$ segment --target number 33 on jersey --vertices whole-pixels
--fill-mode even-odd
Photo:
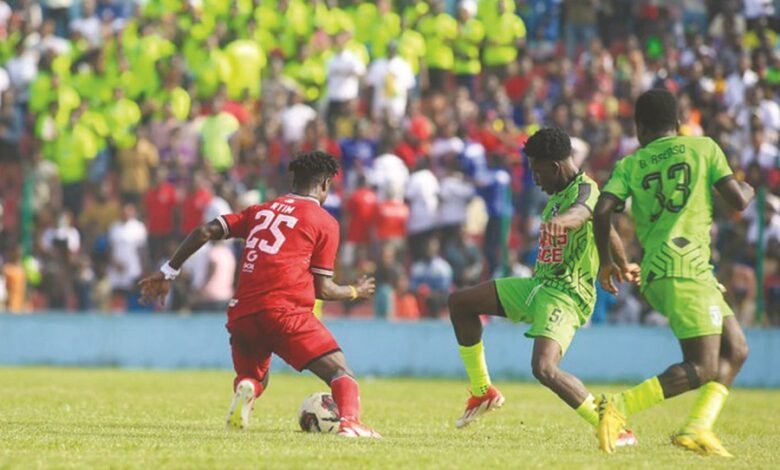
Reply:
[[[722,179],[732,177],[732,171],[722,150],[711,138],[672,136],[657,139],[617,163],[612,175],[602,191],[615,197],[621,201],[632,198],[631,208],[636,225],[636,232],[645,252],[642,264],[642,278],[648,282],[665,277],[700,279],[710,277],[712,270],[710,263],[710,234],[713,206],[712,187]]]
[[[316,199],[294,195],[287,195],[264,204],[251,206],[240,213],[223,215],[217,219],[223,227],[227,238],[242,238],[246,240],[241,260],[238,290],[228,312],[229,320],[268,310],[312,310],[314,303],[314,274],[332,276],[339,242],[339,226],[336,220],[321,207]]]

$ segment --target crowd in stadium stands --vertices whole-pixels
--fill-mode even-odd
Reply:
[[[739,178],[763,190],[763,213],[756,203],[743,215],[717,210],[712,261],[739,320],[745,324],[780,324],[780,106],[780,50],[777,1],[607,0],[356,1],[310,0],[21,0],[0,2],[0,266],[0,308],[15,312],[43,310],[150,311],[137,303],[138,277],[157,268],[186,233],[219,214],[238,210],[288,191],[286,164],[299,152],[320,148],[337,156],[344,168],[325,207],[342,223],[339,277],[349,281],[364,273],[377,276],[377,299],[358,305],[327,305],[325,313],[409,319],[442,315],[449,291],[496,276],[532,274],[544,195],[534,185],[521,149],[526,138],[541,126],[559,126],[571,134],[576,162],[603,184],[616,160],[637,148],[632,121],[632,100],[650,87],[665,87],[679,96],[681,134],[710,136],[722,146]],[[241,244],[227,241],[205,247],[185,267],[187,276],[175,284],[169,308],[175,311],[221,311],[232,297]],[[601,292],[592,322],[658,323],[664,320],[646,307],[636,290],[626,284],[616,298]],[[624,216],[616,220],[624,240],[633,240],[633,227]],[[629,253],[638,260],[640,249],[634,242]]]

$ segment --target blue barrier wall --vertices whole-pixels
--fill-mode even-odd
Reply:
[[[104,316],[91,315],[43,314],[26,316],[0,315],[0,365],[56,365],[109,366],[139,368],[231,368],[231,363],[224,315],[185,316],[145,315]],[[351,367],[360,375],[397,375],[439,377],[465,377],[450,325],[446,322],[396,323],[368,320],[334,320],[327,323],[347,355]],[[666,366],[680,359],[679,346],[668,328],[617,326],[601,326],[580,330],[563,362],[564,367],[589,382],[637,381],[662,371]],[[523,336],[524,328],[500,320],[486,326],[485,333],[486,353],[492,376],[498,379],[531,377],[530,363],[531,341]],[[780,387],[780,330],[748,330],[747,334],[751,354],[737,381],[737,385],[753,387]],[[289,370],[278,357],[274,362],[274,370]]]

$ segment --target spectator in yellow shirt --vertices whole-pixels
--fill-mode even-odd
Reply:
[[[458,14],[458,34],[454,44],[454,73],[458,87],[465,87],[473,98],[475,93],[476,77],[481,73],[480,50],[485,34],[485,29],[481,21],[475,18],[478,6],[474,0],[465,0],[460,3]]]
[[[509,7],[506,1],[498,1],[497,6],[497,14],[494,21],[486,30],[486,36],[483,60],[487,75],[497,76],[501,81],[506,77],[509,64],[515,61],[519,50],[525,46],[526,29],[522,19],[514,13],[514,9]]]

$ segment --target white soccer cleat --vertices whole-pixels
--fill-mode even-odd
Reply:
[[[228,431],[235,430],[245,430],[248,428],[251,414],[255,400],[255,386],[250,380],[242,380],[237,386],[226,420]]]
[[[499,408],[504,404],[505,400],[503,396],[497,388],[490,386],[486,394],[480,397],[472,396],[468,399],[464,413],[456,422],[456,428],[462,428],[476,420],[481,416],[489,411]]]

